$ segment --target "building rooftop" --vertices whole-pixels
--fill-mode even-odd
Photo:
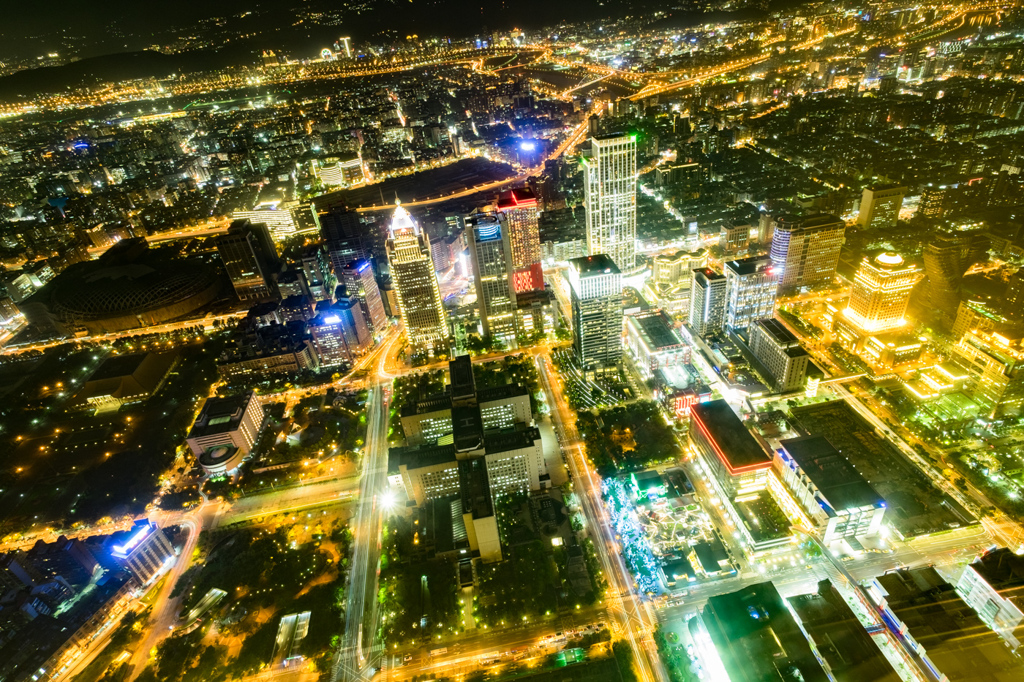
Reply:
[[[884,504],[883,499],[864,479],[855,468],[824,436],[813,435],[781,441],[780,445],[811,480],[834,511],[840,511],[868,506],[877,507]]]
[[[139,353],[108,357],[85,383],[76,397],[77,401],[86,402],[90,397],[109,396],[116,398],[127,398],[142,395],[150,395],[156,391],[178,357],[175,351],[165,353]]]
[[[604,274],[619,274],[620,270],[611,257],[605,254],[597,254],[595,255],[571,259],[568,263],[579,272],[581,276],[586,276]]]
[[[722,660],[732,682],[764,682],[769,680],[815,682],[825,682],[828,678],[811,649],[809,644],[772,582],[764,582],[727,594],[710,597],[701,613],[701,617]]]
[[[452,409],[452,423],[455,447],[458,452],[468,452],[480,449],[483,445],[483,429],[479,406],[475,405],[455,405]]]
[[[901,679],[835,587],[827,580],[821,580],[816,593],[796,596],[787,599],[804,629],[813,641],[829,666],[836,682],[897,682]]]
[[[518,384],[513,383],[504,385],[484,388],[478,390],[476,395],[478,404],[486,403],[497,400],[503,400],[519,396],[528,396],[530,391]]]
[[[532,448],[541,437],[538,427],[527,427],[529,428],[488,433],[484,438],[486,454],[493,454],[527,448]]]
[[[710,268],[699,268],[694,270],[697,276],[699,276],[708,281],[712,281],[724,279],[725,275],[717,272]]]
[[[953,586],[946,582],[933,567],[892,571],[876,578],[877,582],[885,591],[888,605],[926,652],[939,671],[950,679],[983,679],[1000,680],[1020,679],[1024,673],[1024,662],[1012,655],[999,636],[984,623],[972,608],[959,597]]]
[[[463,513],[471,513],[473,520],[493,516],[493,505],[485,462],[483,458],[478,457],[459,461],[460,492],[461,496]]]
[[[254,392],[249,392],[241,395],[226,397],[213,397],[206,400],[199,415],[188,434],[188,438],[197,438],[214,434],[230,432],[237,429],[251,400],[256,400]]]
[[[460,355],[449,362],[450,391],[453,402],[465,399],[472,399],[476,392],[475,383],[471,359],[469,355]]]
[[[970,566],[990,586],[1004,597],[1011,600],[1019,608],[1024,608],[1024,556],[1018,555],[1007,548],[998,548],[976,559]]]
[[[764,318],[755,321],[754,324],[759,325],[777,345],[785,347],[799,344],[797,337],[793,334],[779,321],[773,318]]]
[[[724,399],[720,399],[704,403],[697,403],[691,407],[691,416],[697,423],[698,428],[712,443],[718,455],[734,475],[745,469],[767,468],[771,466],[771,458],[746,428]]]
[[[402,446],[390,448],[388,458],[388,474],[398,474],[402,465],[411,470],[433,466],[456,461],[455,448],[453,444],[442,445],[438,444],[426,444],[417,446]]]
[[[499,210],[512,210],[518,208],[535,207],[537,203],[536,198],[532,190],[526,187],[509,190],[511,191],[502,192],[497,201],[497,206]]]
[[[661,311],[653,311],[627,316],[627,323],[637,329],[643,342],[648,349],[652,351],[681,347],[684,343],[675,332],[668,317]]]
[[[773,262],[769,256],[755,256],[746,258],[728,261],[724,264],[724,268],[740,276],[752,275],[773,267]]]
[[[446,393],[432,396],[405,404],[400,411],[400,417],[406,417],[446,410],[450,410],[452,406],[451,396]]]

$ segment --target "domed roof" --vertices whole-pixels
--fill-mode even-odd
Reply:
[[[124,315],[136,315],[182,302],[200,294],[215,282],[217,275],[213,268],[199,261],[153,260],[148,263],[123,263],[105,266],[78,269],[54,281],[56,286],[51,299],[56,313],[63,317],[81,320],[99,319]]]
[[[899,254],[892,252],[885,252],[878,255],[875,259],[876,263],[883,266],[894,267],[903,264],[904,260]]]

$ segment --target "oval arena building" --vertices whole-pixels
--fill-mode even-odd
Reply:
[[[176,259],[149,247],[144,238],[120,241],[97,260],[73,264],[29,299],[23,310],[29,322],[43,328],[55,327],[58,332],[69,335],[82,330],[94,335],[164,324],[194,312],[216,299],[221,294],[223,279],[217,267],[197,259]]]

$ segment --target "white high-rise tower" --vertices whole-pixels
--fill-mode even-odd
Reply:
[[[588,255],[606,254],[612,259],[621,272],[627,272],[635,268],[637,163],[636,135],[616,134],[591,138],[590,155],[581,159],[585,172],[585,193]]]

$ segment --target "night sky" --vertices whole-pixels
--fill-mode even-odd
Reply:
[[[253,9],[255,14],[245,18],[231,18],[231,25],[260,33],[258,46],[294,50],[308,41],[321,42],[332,36],[351,35],[356,41],[372,39],[385,30],[403,38],[405,34],[465,36],[483,31],[516,27],[534,28],[564,20],[618,16],[631,12],[646,13],[648,5],[664,9],[666,5],[648,0],[451,0],[187,0],[151,3],[134,0],[47,0],[43,2],[6,2],[0,27],[0,56],[13,52],[25,56],[60,50],[61,37],[74,39],[85,56],[142,49],[165,38],[167,26],[186,28],[211,17],[231,17]],[[352,7],[368,2],[370,9],[360,14],[348,11],[341,26],[290,26],[301,9],[319,10]]]

